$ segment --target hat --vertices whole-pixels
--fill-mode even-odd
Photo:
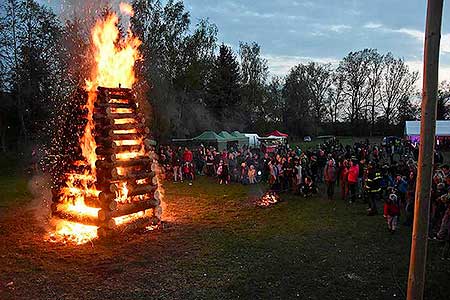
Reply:
[[[389,197],[390,200],[394,202],[398,201],[397,200],[397,195],[395,194],[390,194]]]

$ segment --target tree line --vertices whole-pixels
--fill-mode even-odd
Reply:
[[[293,66],[285,77],[271,76],[267,61],[262,54],[261,47],[255,42],[240,42],[236,49],[218,41],[218,27],[205,18],[194,24],[182,1],[136,0],[132,3],[135,13],[130,20],[132,30],[141,40],[142,60],[138,61],[136,68],[138,80],[136,90],[143,107],[148,111],[155,138],[163,142],[175,137],[190,137],[204,130],[235,130],[264,133],[274,129],[284,130],[293,136],[331,134],[366,135],[385,134],[388,128],[400,135],[404,121],[417,118],[419,112],[417,83],[418,74],[410,70],[404,60],[389,53],[380,53],[375,48],[351,52],[334,65],[315,62],[303,63]],[[106,7],[89,15],[75,15],[63,20],[47,7],[32,0],[4,0],[0,12],[0,146],[3,151],[20,148],[31,143],[51,140],[64,130],[62,124],[81,127],[80,123],[66,121],[74,118],[74,99],[77,89],[84,86],[84,81],[89,75],[92,59],[90,48],[90,31],[96,19],[107,14],[112,8]],[[444,82],[440,87],[438,115],[441,119],[450,117],[449,106],[450,85]]]

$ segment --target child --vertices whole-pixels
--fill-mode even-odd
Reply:
[[[251,165],[248,171],[248,179],[250,184],[255,184],[256,182],[256,171],[253,165]]]
[[[386,219],[388,226],[388,230],[392,233],[394,233],[397,227],[399,215],[400,215],[400,211],[398,199],[397,195],[391,191],[391,192],[388,198],[385,202],[384,207],[384,216]]]
[[[301,189],[301,192],[302,194],[305,198],[313,194],[317,193],[317,188],[316,188],[312,179],[310,176],[306,176],[304,180],[304,183]]]

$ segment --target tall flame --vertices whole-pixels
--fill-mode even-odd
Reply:
[[[77,165],[88,165],[91,169],[81,176],[66,176],[66,187],[62,191],[61,202],[58,206],[58,210],[67,213],[75,213],[82,216],[96,216],[99,209],[87,206],[84,198],[91,195],[98,196],[99,192],[95,187],[96,175],[96,166],[97,156],[95,152],[96,144],[94,136],[95,124],[93,117],[97,86],[131,88],[137,79],[133,70],[135,63],[140,57],[138,48],[142,42],[134,36],[128,28],[126,37],[122,38],[118,27],[118,18],[115,13],[111,13],[105,18],[97,21],[91,34],[95,64],[93,66],[90,80],[86,80],[86,89],[88,93],[88,99],[85,107],[88,111],[87,122],[83,135],[80,139],[80,145],[85,162],[77,162]],[[97,227],[61,220],[56,225],[56,233],[51,235],[51,240],[71,241],[81,244],[93,239],[97,236]],[[120,6],[122,12],[129,16],[133,15],[132,6],[123,2]],[[121,195],[126,198],[128,192],[126,185],[122,185]],[[128,154],[121,158],[132,157],[142,154],[141,151]],[[117,141],[122,145],[142,143],[142,141],[134,141],[127,143],[123,141]],[[127,110],[121,110],[116,113],[127,113]]]
[[[134,64],[140,57],[138,49],[142,42],[132,34],[131,30],[127,30],[127,35],[124,39],[120,39],[120,33],[117,26],[118,22],[118,18],[116,14],[112,13],[107,16],[105,20],[98,20],[92,32],[92,39],[94,47],[94,54],[96,64],[92,76],[92,81],[87,82],[88,90],[95,90],[96,86],[113,87],[117,87],[120,85],[125,88],[131,88],[136,80],[134,70]]]

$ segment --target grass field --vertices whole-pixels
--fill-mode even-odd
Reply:
[[[257,208],[252,201],[264,191],[264,186],[219,185],[211,178],[199,178],[191,187],[186,183],[166,184],[165,226],[160,230],[117,237],[109,241],[98,241],[80,246],[54,244],[42,241],[46,229],[35,219],[33,210],[24,210],[23,179],[3,176],[1,180],[2,193],[6,192],[7,197],[3,197],[1,205],[10,207],[1,214],[0,231],[3,240],[0,246],[0,299],[261,299],[403,299],[406,286],[410,241],[410,228],[402,227],[394,236],[388,233],[382,216],[366,217],[364,204],[348,204],[338,201],[332,203],[319,197],[306,199],[290,195],[282,195],[283,202],[269,208]],[[430,242],[427,272],[426,299],[450,299],[450,261],[441,259],[442,245]]]

